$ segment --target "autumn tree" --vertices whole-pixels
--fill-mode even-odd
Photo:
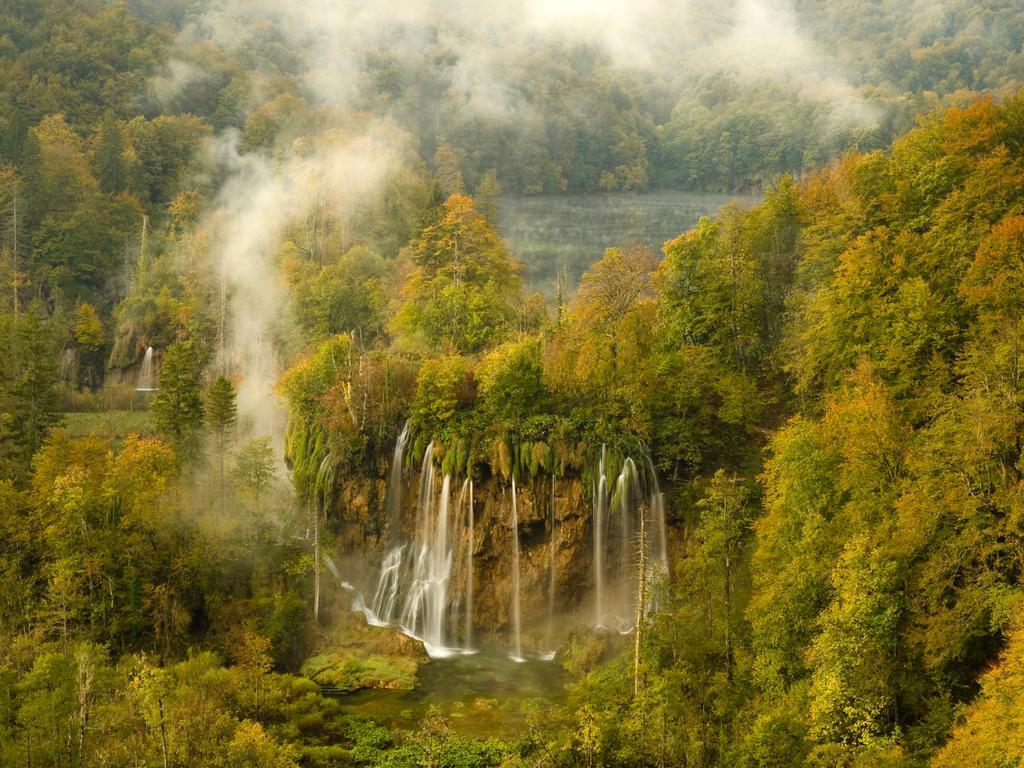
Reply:
[[[712,618],[713,626],[719,625],[722,635],[724,663],[727,676],[731,679],[735,662],[735,645],[736,627],[741,614],[739,609],[737,576],[742,566],[743,550],[748,540],[751,516],[747,490],[740,484],[735,476],[730,479],[723,470],[717,470],[706,493],[698,503],[701,514],[697,535],[701,543],[700,558],[704,562],[709,584],[717,585],[717,594],[709,595],[711,604],[720,606],[721,616]]]
[[[636,363],[649,352],[651,322],[654,310],[651,271],[656,263],[646,248],[625,249],[611,248],[584,275],[576,295],[570,304],[563,326],[548,351],[547,375],[554,384],[565,390],[582,389],[592,392],[600,390],[607,396],[618,386],[637,381]]]
[[[477,209],[480,213],[491,226],[497,228],[498,224],[498,199],[502,191],[495,169],[489,169],[482,177],[474,193]]]
[[[501,338],[511,322],[511,299],[521,291],[518,267],[493,229],[476,210],[471,198],[455,194],[444,203],[439,220],[425,227],[416,243],[413,258],[414,267],[403,288],[403,300],[395,321],[395,330],[414,338],[418,337],[427,345],[461,353],[477,351]]]
[[[442,194],[446,199],[454,195],[465,195],[465,185],[456,155],[449,144],[442,142],[437,148],[434,159],[436,177]]]

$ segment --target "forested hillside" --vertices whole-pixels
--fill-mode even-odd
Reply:
[[[647,61],[623,66],[626,38],[600,39],[572,17],[522,27],[511,10],[482,18],[483,33],[410,4],[400,25],[337,3],[312,3],[309,19],[276,3],[0,2],[0,766],[318,767],[323,766],[828,766],[1019,766],[1024,760],[1024,480],[1024,94],[1024,20],[1013,2],[728,4],[678,32],[690,47],[671,74]],[[553,304],[532,291],[496,228],[499,194],[652,188],[763,190],[759,205],[729,205],[653,252],[626,242],[599,255],[578,286],[558,283]],[[424,686],[450,655],[486,658],[497,647],[509,678],[536,668],[558,691],[471,695],[435,706]],[[760,22],[769,40],[789,42],[773,66],[738,54]],[[392,603],[405,582],[431,597],[400,618]],[[612,593],[632,611],[613,628],[601,611]],[[383,716],[359,703],[411,692]],[[421,604],[450,648],[431,648]],[[429,574],[407,559],[429,538]],[[719,47],[722,64],[698,68],[693,57]],[[484,55],[503,22],[510,41]]]

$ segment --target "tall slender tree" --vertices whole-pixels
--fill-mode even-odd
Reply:
[[[215,438],[219,473],[219,489],[222,512],[225,506],[225,455],[235,427],[237,416],[236,391],[231,381],[223,375],[219,375],[208,390],[205,411],[207,425]]]

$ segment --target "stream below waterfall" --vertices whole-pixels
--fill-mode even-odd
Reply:
[[[438,707],[450,721],[452,729],[467,736],[509,736],[521,731],[525,723],[530,703],[539,700],[550,703],[563,701],[569,676],[559,666],[549,661],[528,658],[521,662],[511,660],[504,649],[432,660],[420,669],[415,690],[364,690],[342,696],[338,700],[347,714],[368,717],[390,728],[414,729],[431,706]]]

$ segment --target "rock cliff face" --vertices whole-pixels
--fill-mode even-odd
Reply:
[[[560,613],[574,609],[587,599],[593,589],[591,513],[590,501],[580,478],[554,478],[545,474],[516,488],[518,531],[521,615],[524,638],[540,638],[546,630],[550,610]],[[494,476],[476,477],[473,486],[472,616],[474,637],[500,639],[508,636],[512,624],[513,570],[512,485]],[[407,472],[402,484],[399,520],[400,531],[389,531],[388,486],[384,470],[377,477],[353,476],[341,481],[335,509],[328,523],[338,552],[348,562],[362,563],[364,593],[370,601],[383,555],[394,542],[413,542],[417,533],[419,472]],[[450,505],[452,562],[447,589],[452,624],[464,624],[469,562],[468,493],[463,493],[463,480],[452,480]],[[453,627],[453,635],[462,636],[463,626]],[[442,485],[438,480],[435,484],[435,501]]]

